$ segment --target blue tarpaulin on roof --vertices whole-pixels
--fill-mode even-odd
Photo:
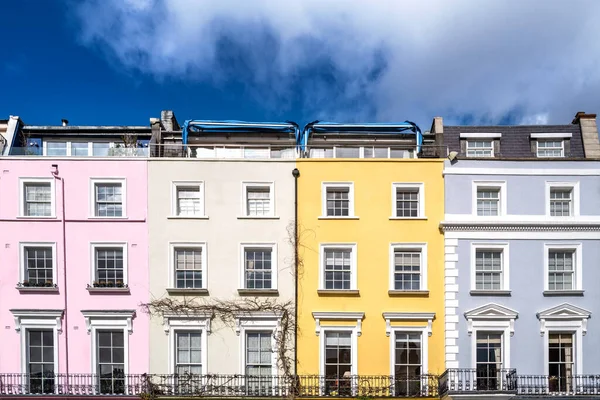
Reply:
[[[199,134],[206,133],[248,133],[257,132],[286,133],[294,136],[297,143],[300,133],[299,126],[295,123],[291,121],[281,122],[250,122],[231,120],[220,121],[204,120],[186,120],[182,127],[182,144],[188,145],[188,137],[189,133],[195,133]]]

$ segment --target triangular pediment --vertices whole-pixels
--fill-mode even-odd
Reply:
[[[586,319],[591,317],[591,312],[587,310],[567,303],[562,304],[554,307],[537,313],[537,317],[540,319]]]
[[[470,319],[516,319],[518,316],[518,312],[514,310],[504,306],[494,303],[490,303],[465,312],[465,318]]]

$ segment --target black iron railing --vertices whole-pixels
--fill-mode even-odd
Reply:
[[[442,395],[449,393],[497,392],[513,392],[517,390],[517,377],[515,369],[497,369],[468,368],[464,369],[449,369],[439,376],[439,393]]]
[[[158,398],[176,396],[225,397],[355,397],[359,396],[378,397],[438,397],[438,380],[436,375],[408,376],[346,376],[340,377],[318,376],[295,376],[199,375],[194,374],[176,375],[152,375],[142,374],[136,375],[114,374],[110,376],[103,376],[92,374],[46,374],[40,375],[18,374],[0,374],[0,396],[44,395],[49,396],[89,396],[101,395],[136,396],[148,394]]]
[[[563,395],[600,395],[600,375],[573,375],[559,376],[537,375],[518,375],[518,394],[535,395],[558,394]]]

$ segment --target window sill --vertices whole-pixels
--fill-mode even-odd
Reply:
[[[389,290],[388,293],[389,296],[409,296],[428,297],[429,295],[429,291],[427,290]]]
[[[88,219],[93,220],[105,220],[109,221],[118,220],[126,220],[130,218],[126,216],[118,217],[107,217],[93,216],[89,216]]]
[[[509,290],[471,290],[470,293],[471,296],[511,296],[511,291]]]
[[[278,290],[276,289],[238,289],[238,294],[241,296],[278,296],[279,294]]]
[[[87,287],[86,290],[91,294],[101,293],[106,293],[111,294],[109,293],[129,294],[131,290],[127,287],[122,288],[120,287]]]
[[[338,295],[343,296],[359,296],[359,290],[355,290],[349,289],[348,290],[342,289],[320,289],[318,290],[317,291],[318,295],[326,295],[324,296],[330,295],[334,296]]]
[[[426,220],[429,218],[425,217],[389,217],[389,220]]]
[[[54,220],[58,218],[55,216],[26,216],[23,215],[15,217],[18,219],[31,220]]]
[[[170,215],[172,216],[167,216],[167,219],[174,219],[193,220],[207,220],[210,218],[207,216],[184,216]]]
[[[543,291],[543,295],[548,297],[557,296],[583,296],[584,294],[584,290],[556,290],[552,291],[548,290],[544,290],[546,291]]]
[[[31,287],[17,286],[16,289],[21,293],[58,293],[59,291],[58,287]]]
[[[319,216],[318,219],[321,220],[357,220],[360,218],[357,216]]]
[[[278,216],[238,216],[237,219],[245,219],[268,220],[276,220],[281,218]]]
[[[202,289],[194,288],[167,288],[166,290],[169,295],[189,295],[204,296],[209,294],[208,289],[206,289],[200,288]]]

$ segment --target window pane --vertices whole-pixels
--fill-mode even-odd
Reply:
[[[176,370],[178,374],[200,374],[202,369],[202,363],[201,332],[181,331],[175,331],[176,355]]]
[[[498,216],[499,214],[500,193],[499,189],[487,189],[477,188],[477,216]]]
[[[419,189],[403,188],[398,188],[396,191],[396,217],[419,217]]]
[[[325,263],[325,289],[331,289],[346,290],[351,289],[351,259],[352,251],[349,249],[327,249],[324,251]]]
[[[53,283],[53,270],[52,247],[25,247],[25,280],[32,286],[51,286]]]
[[[98,283],[116,287],[122,286],[124,284],[123,253],[123,248],[96,248],[96,279]]]
[[[51,216],[52,212],[51,205],[52,198],[51,197],[51,184],[49,183],[26,183],[24,186],[24,198],[25,202],[24,207],[24,212],[26,216]]]
[[[477,250],[475,257],[476,290],[501,290],[503,286],[502,281],[503,268],[502,251],[494,250]]]
[[[405,251],[396,250],[394,253],[394,289],[399,290],[420,290],[421,264],[421,251]]]
[[[469,140],[466,142],[467,146],[467,151],[466,153],[467,157],[493,157],[493,141],[489,140]]]
[[[125,357],[124,346],[124,332],[121,330],[113,331],[107,330],[97,331],[96,343],[97,367],[99,384],[101,393],[108,394],[108,393],[123,394],[125,390],[124,373],[124,361]]]
[[[67,154],[67,143],[65,142],[46,142],[46,155],[51,156],[66,156]]]
[[[548,278],[549,290],[570,290],[574,289],[573,283],[574,277],[574,251],[570,250],[562,250],[558,251],[550,249],[548,259],[548,270],[549,274]]]
[[[358,147],[336,147],[335,152],[336,158],[359,158],[360,154],[360,148]]]
[[[176,191],[177,193],[177,215],[187,216],[194,215],[201,215],[201,209],[200,186],[192,186],[186,187],[178,186]]]
[[[550,191],[550,212],[551,216],[571,216],[572,193],[572,189],[562,188],[552,188]]]
[[[269,215],[271,211],[270,202],[270,187],[255,187],[253,188],[247,188],[247,215],[252,216],[264,216]]]
[[[326,202],[327,216],[349,216],[349,187],[330,187],[326,189]]]
[[[247,289],[272,289],[272,249],[251,249],[249,248],[244,250],[245,266],[245,280]]]
[[[88,156],[89,154],[89,149],[88,142],[71,142],[71,156]]]
[[[177,248],[175,251],[175,272],[176,288],[202,288],[202,250],[199,248]]]
[[[54,358],[54,338],[52,330],[27,329],[26,333],[27,343],[27,368],[29,383],[29,389],[31,393],[39,394],[44,393],[53,393],[55,388],[54,385],[54,375],[55,371]]]
[[[502,378],[500,376],[503,361],[502,346],[502,334],[493,332],[477,332],[476,353],[477,358],[476,362],[477,386],[478,390],[497,390],[501,389]]]
[[[95,186],[95,215],[102,217],[120,217],[123,215],[122,204],[122,183],[97,183]]]

